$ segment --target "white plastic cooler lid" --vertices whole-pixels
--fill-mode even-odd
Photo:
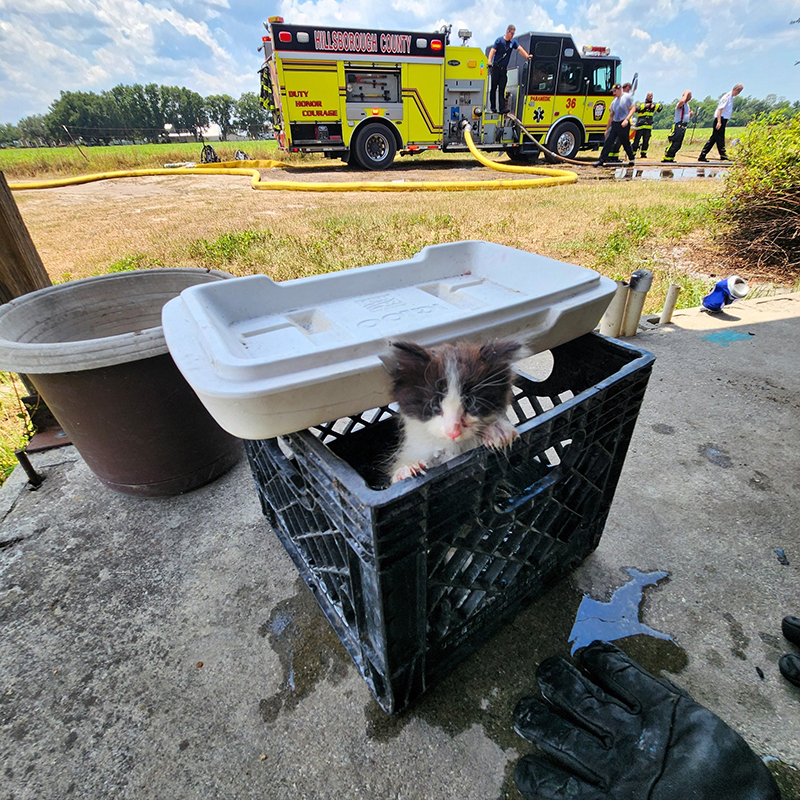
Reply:
[[[261,274],[189,287],[163,307],[162,323],[167,345],[178,368],[220,425],[234,435],[250,439],[274,437],[386,404],[390,399],[390,382],[380,358],[388,353],[388,341],[406,339],[430,346],[448,341],[522,336],[534,352],[546,350],[593,330],[616,290],[616,283],[592,270],[499,245],[476,241],[429,246],[411,259],[278,283]]]

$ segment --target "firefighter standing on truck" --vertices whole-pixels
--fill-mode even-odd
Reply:
[[[646,158],[652,131],[654,114],[662,109],[662,104],[653,102],[653,92],[648,92],[644,103],[636,105],[637,120],[635,126],[635,135],[632,148],[635,155],[641,145],[641,157]]]
[[[693,112],[690,109],[689,102],[692,98],[692,94],[690,90],[686,90],[683,94],[677,105],[675,110],[673,127],[668,139],[670,143],[661,163],[670,163],[674,162],[675,156],[682,146],[686,131]]]
[[[520,45],[514,37],[516,29],[514,25],[510,23],[504,36],[497,38],[488,54],[487,62],[491,70],[490,105],[492,113],[506,114],[510,110],[506,107],[505,92],[507,81],[507,70],[511,54],[514,49],[518,49],[525,59],[530,59],[531,55]]]

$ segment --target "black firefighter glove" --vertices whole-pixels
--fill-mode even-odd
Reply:
[[[514,711],[515,729],[520,735],[536,744],[550,759],[529,754],[518,762],[514,776],[520,793],[529,800],[780,800],[780,793],[768,769],[736,732],[679,688],[664,679],[656,679],[616,647],[604,642],[594,642],[579,654],[580,671],[561,658],[551,657],[540,663],[536,677],[545,703],[533,698],[522,698]]]

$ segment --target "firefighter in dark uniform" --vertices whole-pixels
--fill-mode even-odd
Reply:
[[[637,104],[636,108],[637,120],[635,127],[635,135],[632,147],[635,155],[641,146],[641,157],[646,158],[649,144],[652,132],[654,114],[662,109],[662,104],[653,102],[653,92],[648,92],[644,103]]]
[[[686,90],[677,104],[675,111],[673,128],[668,138],[670,143],[661,163],[673,163],[676,155],[683,143],[686,131],[693,112],[690,109],[689,102],[692,98],[692,94],[690,90]]]
[[[506,107],[505,92],[507,81],[507,70],[511,54],[514,49],[519,49],[521,55],[526,59],[532,58],[514,37],[515,27],[512,23],[508,27],[505,35],[497,39],[488,54],[487,61],[491,71],[490,98],[490,106],[493,113],[509,113]]]

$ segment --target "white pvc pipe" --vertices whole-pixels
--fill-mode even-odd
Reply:
[[[659,324],[666,324],[670,322],[677,302],[678,297],[681,291],[681,286],[678,284],[671,284],[668,289],[665,300],[664,306],[659,320]]]
[[[617,281],[617,289],[605,313],[602,318],[599,331],[602,335],[614,338],[619,336],[627,302],[629,285],[624,281]]]
[[[628,300],[622,325],[621,336],[625,337],[635,335],[637,331],[647,293],[652,283],[653,275],[649,270],[636,270],[631,276]]]

